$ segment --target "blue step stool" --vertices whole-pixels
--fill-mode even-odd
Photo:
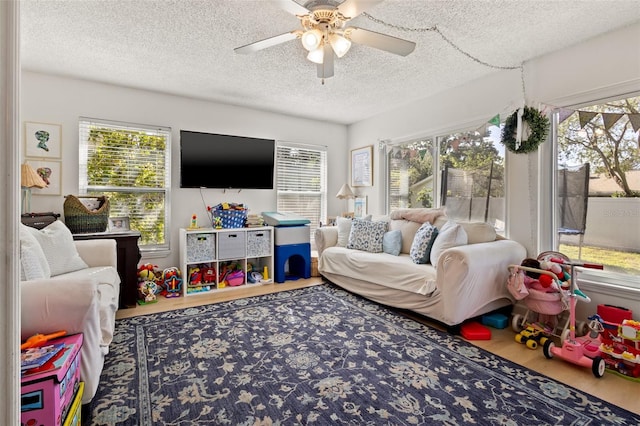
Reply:
[[[302,244],[275,245],[274,278],[275,282],[280,283],[284,283],[286,279],[293,280],[303,278],[307,279],[311,277],[311,246],[309,242]],[[285,264],[289,260],[289,275],[285,277]]]

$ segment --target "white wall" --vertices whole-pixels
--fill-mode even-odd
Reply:
[[[172,172],[171,215],[172,219],[171,242],[172,254],[167,258],[147,260],[161,268],[179,265],[178,248],[179,227],[188,227],[192,213],[198,214],[200,225],[207,219],[206,205],[214,205],[223,201],[245,203],[253,212],[276,211],[276,192],[268,190],[244,190],[240,192],[208,189],[200,190],[179,188],[179,129],[267,138],[273,138],[277,140],[328,146],[328,159],[332,172],[328,177],[328,215],[334,216],[343,209],[343,203],[333,196],[347,179],[348,159],[344,152],[347,142],[347,126],[315,121],[198,100],[30,72],[22,72],[22,120],[62,124],[62,194],[57,196],[49,195],[37,195],[37,189],[33,193],[31,210],[38,212],[52,211],[63,213],[64,194],[78,194],[78,120],[80,116],[144,124],[172,127]]]
[[[566,106],[580,102],[587,102],[640,90],[640,50],[637,45],[640,38],[640,22],[550,55],[525,63],[525,80],[527,104],[536,106],[540,103],[556,106]],[[410,104],[391,112],[379,115],[349,126],[349,150],[372,144],[377,147],[379,140],[403,141],[417,137],[438,135],[449,131],[467,127],[479,127],[499,112],[502,118],[511,114],[522,100],[521,84],[519,70],[499,72],[468,84]],[[513,155],[507,152],[507,235],[525,245],[531,255],[536,255],[550,238],[550,231],[538,231],[538,224],[548,224],[551,216],[548,193],[551,161],[543,161],[538,165],[538,153]],[[384,214],[384,177],[376,173],[373,188],[359,188],[362,195],[368,195],[371,214]],[[377,170],[381,170],[381,151],[374,149],[374,160]],[[541,158],[548,158],[549,145],[547,141],[539,151]],[[480,66],[470,61],[469,66]],[[538,198],[539,187],[543,194]]]

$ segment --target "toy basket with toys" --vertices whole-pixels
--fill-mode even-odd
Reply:
[[[212,225],[215,228],[244,228],[246,223],[248,210],[243,204],[229,203],[221,203],[213,207],[207,207],[211,217]]]

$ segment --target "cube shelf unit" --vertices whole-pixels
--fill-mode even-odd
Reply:
[[[272,278],[274,261],[274,232],[273,227],[267,227],[215,229],[211,228],[188,229],[180,228],[180,260],[183,277],[183,284],[182,288],[184,296],[190,296],[240,288],[249,285],[260,285],[266,282],[273,282]],[[220,271],[228,267],[233,264],[244,272],[244,279],[235,285],[226,284]],[[252,271],[263,272],[266,266],[270,279],[253,283],[249,282],[247,270],[250,264]],[[200,271],[200,279],[195,282],[191,282],[190,271],[198,267]]]

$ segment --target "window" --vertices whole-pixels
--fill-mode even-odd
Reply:
[[[279,142],[276,147],[277,191],[277,211],[291,213],[307,218],[311,221],[311,236],[321,221],[326,221],[327,203],[326,185],[327,179],[327,156],[326,147]]]
[[[504,232],[504,149],[500,142],[500,128],[496,126],[489,126],[481,133],[477,131],[461,131],[438,137],[424,138],[387,147],[387,186],[389,211],[400,208],[446,206],[448,216],[455,219],[486,222],[493,224],[498,232]]]
[[[128,217],[131,229],[141,231],[140,249],[148,252],[169,250],[169,224],[170,176],[170,153],[171,129],[85,118],[81,118],[79,124],[79,187],[81,195],[104,194],[110,198],[110,217]]]
[[[638,138],[640,127],[640,95],[619,99],[607,100],[573,109],[563,108],[555,112],[554,122],[557,127],[555,144],[557,152],[554,206],[554,225],[557,250],[573,259],[604,264],[605,270],[629,277],[640,275],[640,234],[638,230],[640,215],[640,154]],[[576,186],[578,190],[572,191],[572,179],[584,182]],[[581,178],[579,174],[583,170],[588,170],[587,179]]]

